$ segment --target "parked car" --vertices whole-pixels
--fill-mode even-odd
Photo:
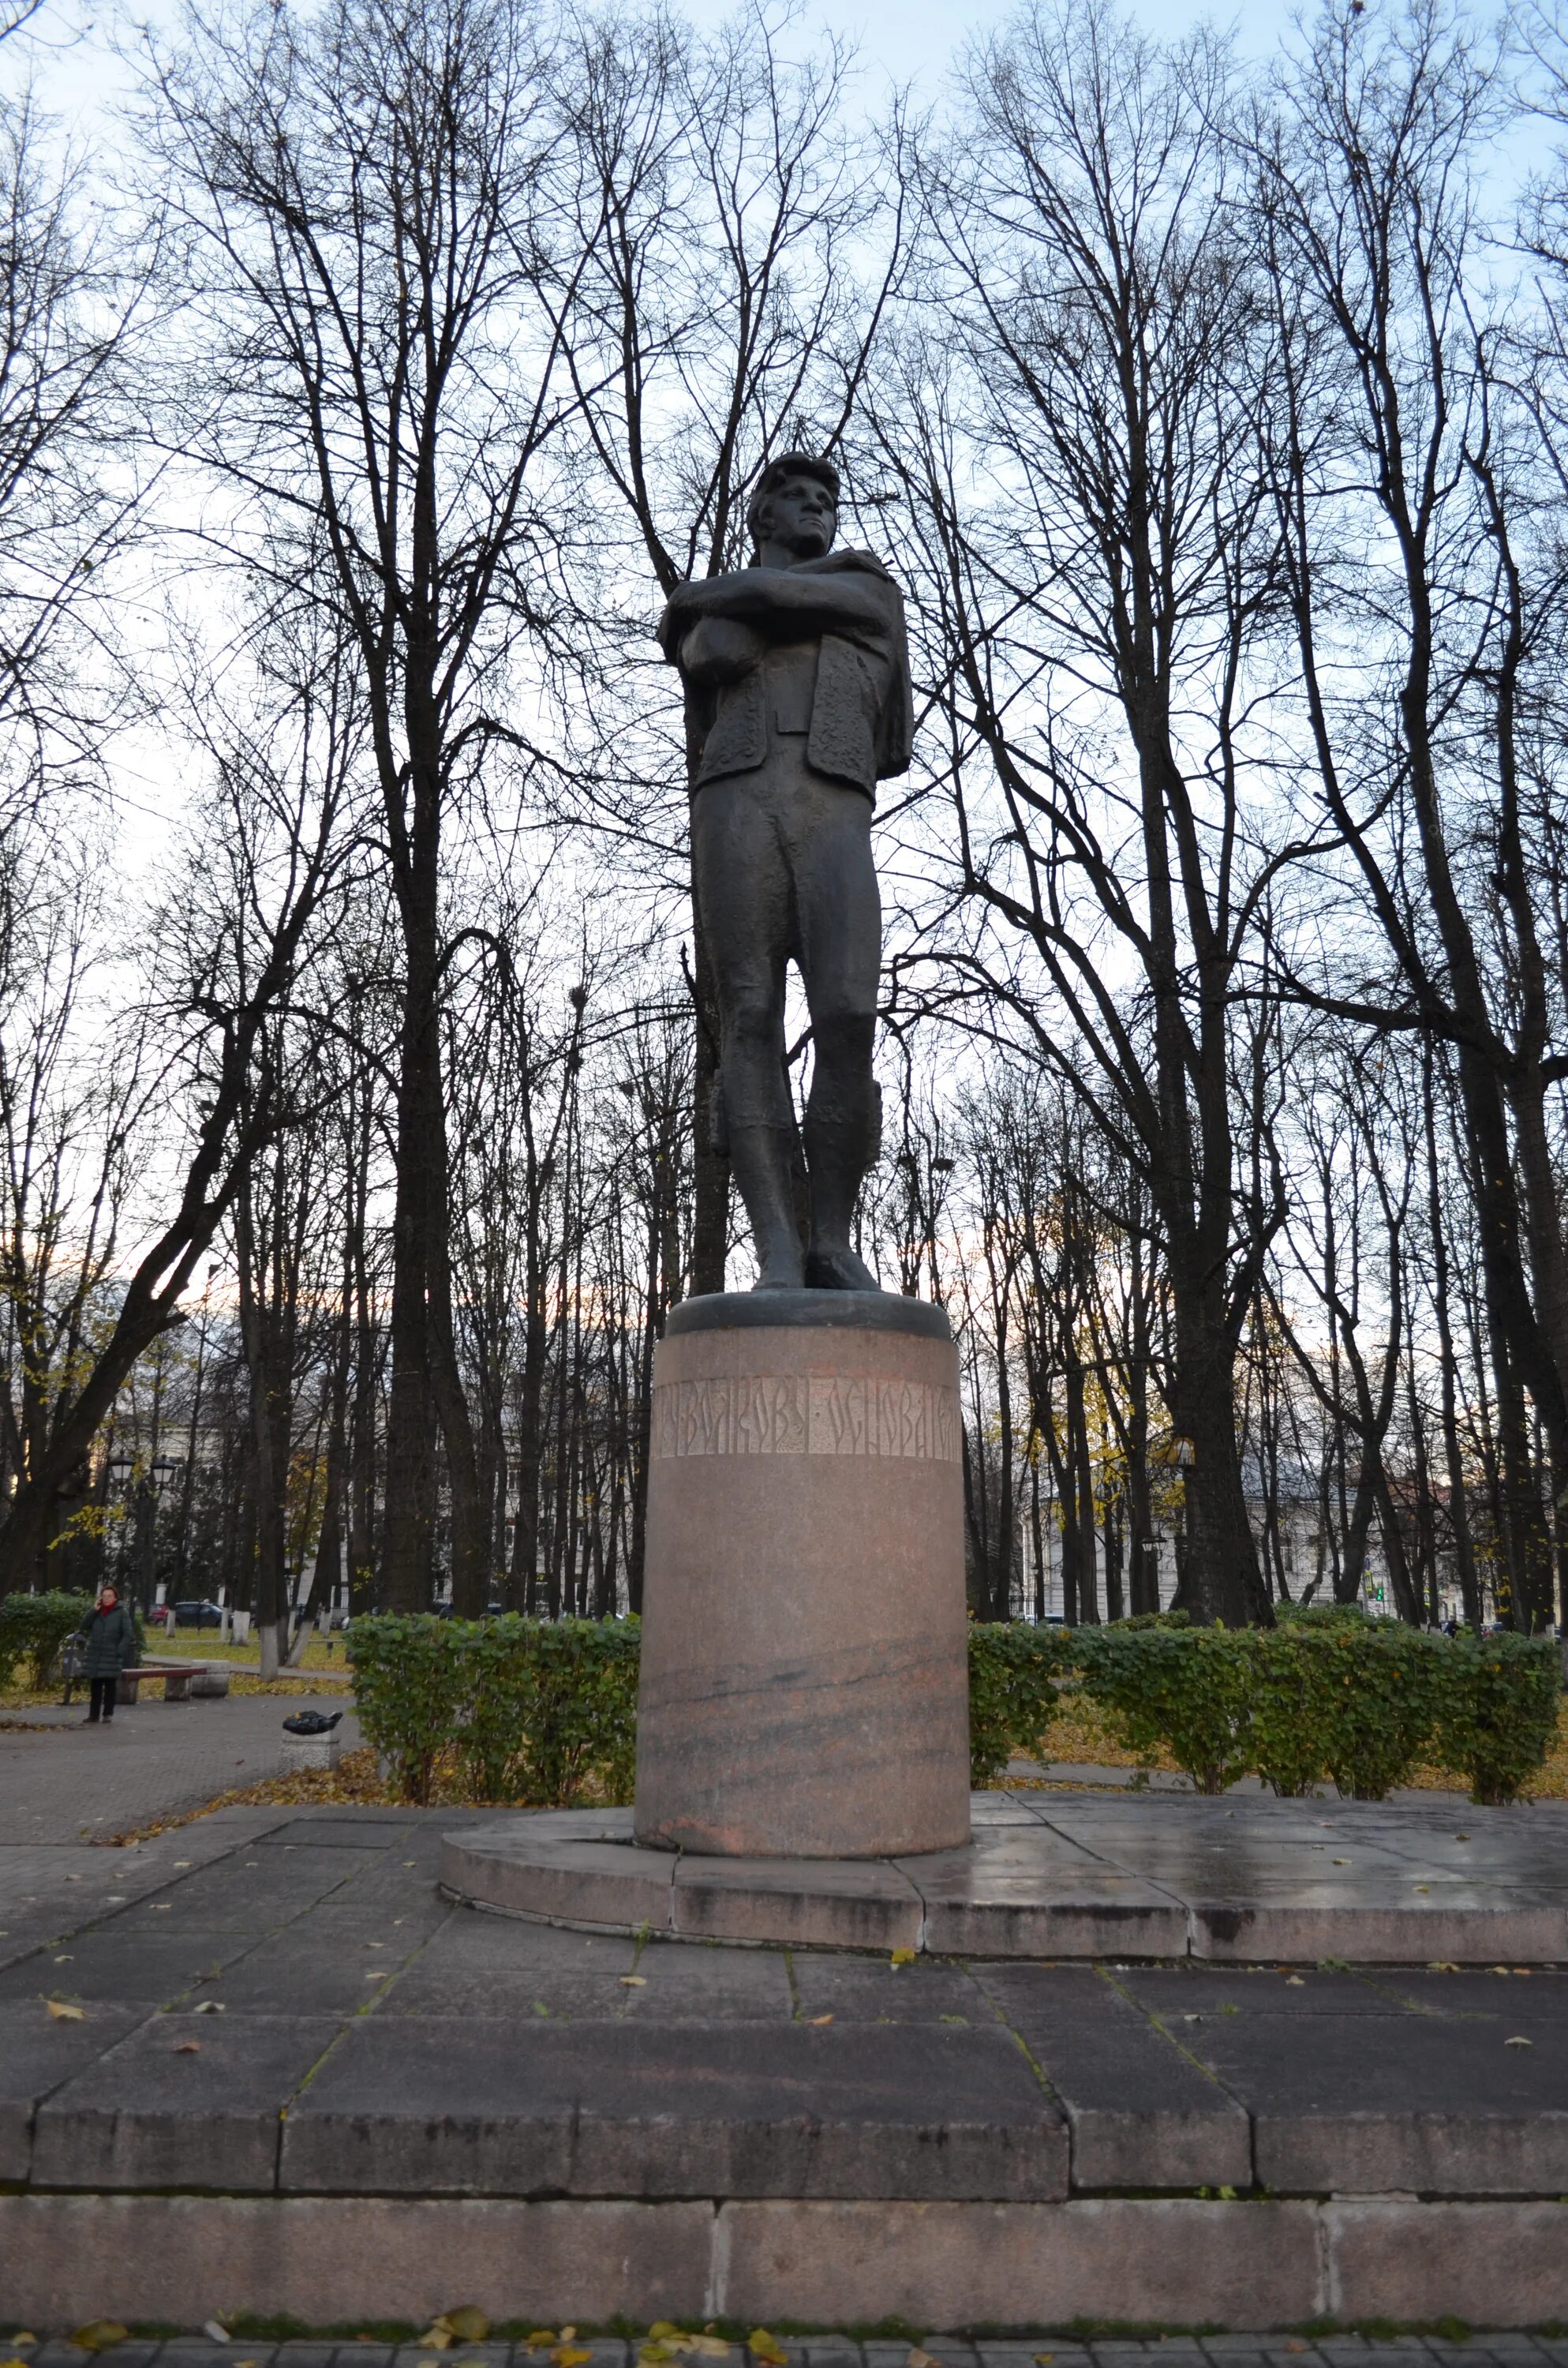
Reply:
[[[222,1626],[223,1615],[221,1606],[207,1600],[188,1600],[176,1603],[173,1608],[175,1627],[218,1628]]]
[[[164,1626],[171,1618],[171,1608],[166,1604],[154,1604],[145,1614],[147,1625]]]

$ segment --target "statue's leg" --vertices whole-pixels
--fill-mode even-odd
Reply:
[[[881,909],[870,841],[871,803],[860,792],[813,779],[810,785],[810,821],[793,853],[797,905],[797,952],[812,1023],[813,1076],[802,1129],[810,1184],[811,1235],[806,1262],[806,1281],[817,1288],[878,1290],[877,1279],[851,1246],[851,1234],[862,1184],[878,1151],[879,1105],[872,1066],[881,958]]]
[[[803,1281],[803,1248],[795,1215],[792,1172],[796,1131],[784,1065],[785,973],[790,935],[791,896],[789,873],[761,775],[747,774],[703,786],[695,799],[692,822],[694,876],[717,987],[721,1024],[721,1073],[733,1172],[750,1224],[758,1269],[757,1289],[799,1288]]]

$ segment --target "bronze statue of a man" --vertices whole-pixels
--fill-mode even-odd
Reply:
[[[833,552],[840,480],[831,462],[790,452],[761,472],[747,512],[756,556],[749,568],[678,586],[659,624],[661,647],[684,677],[693,768],[692,833],[696,893],[717,983],[721,1024],[721,1079],[730,1158],[753,1231],[761,1288],[879,1289],[849,1239],[860,1188],[878,1151],[879,1099],[871,1071],[881,951],[880,900],[869,840],[876,780],[902,773],[909,765],[914,721],[903,596],[880,562],[863,551]],[[812,1027],[814,1064],[803,1130],[811,1236],[802,1246],[792,1193],[797,1139],[784,1058],[785,973],[792,957],[802,979]]]

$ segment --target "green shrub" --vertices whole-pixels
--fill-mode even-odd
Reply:
[[[1250,1650],[1254,1632],[1151,1625],[1135,1628],[1121,1622],[1076,1632],[1073,1646],[1089,1696],[1118,1715],[1131,1748],[1145,1754],[1163,1743],[1203,1793],[1218,1794],[1246,1771],[1251,1764],[1250,1702]]]
[[[428,1615],[376,1615],[355,1618],[348,1632],[348,1656],[354,1670],[356,1704],[362,1733],[387,1766],[392,1787],[401,1800],[427,1806],[437,1761],[455,1738],[460,1699],[458,1671],[460,1624]]]
[[[1472,1799],[1477,1804],[1498,1805],[1517,1802],[1521,1784],[1543,1762],[1555,1730],[1561,1702],[1561,1674],[1557,1645],[1551,1639],[1501,1634],[1483,1638],[1468,1632],[1444,1640],[1445,1680],[1437,1692],[1437,1745],[1440,1764],[1469,1778]]]
[[[1251,1757],[1256,1773],[1278,1794],[1294,1798],[1307,1793],[1325,1776],[1322,1656],[1302,1649],[1303,1637],[1288,1626],[1258,1634],[1250,1647],[1250,1696]]]
[[[569,1806],[591,1782],[608,1802],[630,1801],[633,1780],[639,1629],[636,1621],[540,1622],[514,1616],[472,1622],[433,1617],[381,1615],[356,1619],[348,1634],[357,1703],[364,1735],[388,1766],[390,1780],[402,1799],[427,1805],[438,1763],[450,1753],[463,1791],[475,1799]]]
[[[503,1700],[521,1711],[522,1749],[512,1769],[513,1796],[551,1805],[571,1806],[593,1779],[599,1796],[610,1804],[629,1804],[633,1792],[641,1624],[634,1621],[497,1622],[476,1623],[472,1634],[470,1731],[494,1724],[489,1691],[495,1679],[487,1633],[509,1627],[517,1635],[510,1666],[501,1679]]]
[[[1380,1801],[1406,1778],[1432,1732],[1444,1686],[1452,1677],[1452,1663],[1445,1659],[1446,1641],[1392,1620],[1337,1623],[1299,1633],[1291,1641],[1303,1658],[1314,1665],[1314,1691],[1324,1768],[1342,1795],[1360,1800]]]
[[[1358,1606],[1281,1607],[1281,1623],[1272,1632],[1258,1632],[1251,1640],[1253,1750],[1256,1771],[1279,1793],[1299,1795],[1327,1776],[1346,1797],[1379,1801],[1407,1776],[1432,1730],[1442,1678],[1442,1641],[1392,1621],[1369,1619]]]
[[[1070,1662],[1072,1640],[1065,1632],[1019,1622],[970,1624],[968,1632],[969,1703],[971,1785],[982,1790],[996,1782],[1014,1756],[1033,1753],[1057,1711],[1059,1699],[1054,1680]]]
[[[9,1686],[20,1663],[30,1663],[32,1687],[41,1690],[53,1680],[63,1648],[94,1608],[92,1596],[60,1590],[50,1590],[35,1594],[12,1593],[0,1600],[0,1686]]]

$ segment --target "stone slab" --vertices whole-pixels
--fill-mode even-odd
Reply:
[[[533,1840],[525,1823],[510,1823],[446,1837],[439,1863],[439,1882],[450,1895],[505,1911],[633,1930],[642,1924],[665,1930],[671,1923],[671,1895],[676,1861],[672,1855],[591,1839]]]
[[[1456,2317],[1476,2327],[1519,2328],[1560,2325],[1568,2318],[1568,2202],[1465,2203],[1360,2200],[1328,2203],[1324,2214],[1330,2274],[1328,2308],[1346,2321],[1379,2317],[1399,2322]]]
[[[150,2005],[167,2004],[209,1986],[223,1969],[255,1944],[252,1934],[142,1931],[136,1935],[95,1929],[85,1933],[60,1935],[58,1942],[0,1971],[0,2002],[50,1995],[74,2003],[144,2000]]]
[[[1002,2030],[819,2028],[794,2023],[540,2022],[517,2027],[500,2050],[492,2031],[464,2023],[376,2017],[355,2024],[287,2114],[280,2178],[285,2191],[618,2194],[650,2200],[679,2196],[897,2194],[1051,2198],[1067,2192],[1067,2127],[1011,2037]]]
[[[4,2308],[17,2319],[41,2328],[75,2325],[94,2316],[193,2326],[220,2311],[291,2317],[307,2327],[396,2319],[424,2324],[460,2295],[494,2319],[548,2326],[698,2316],[707,2301],[712,2268],[714,2214],[710,2204],[472,2200],[404,2201],[359,2196],[316,2199],[0,2195],[0,2261],[4,2262]]]
[[[607,2021],[625,2009],[633,1993],[620,1985],[635,1972],[639,1949],[631,1937],[615,1933],[594,1933],[457,1909],[389,1987],[381,2009],[391,2014],[494,2021],[552,2015]],[[367,1964],[376,1962],[368,1951],[363,1952]]]
[[[1534,2024],[1526,2047],[1511,2047],[1506,2022],[1417,2015],[1313,2017],[1297,2047],[1281,2046],[1278,2018],[1235,2012],[1180,2025],[1184,2046],[1247,2106],[1253,2119],[1256,2179],[1274,2192],[1426,2193],[1448,2196],[1554,2194],[1568,2190],[1568,2025]]]
[[[1322,1883],[1296,1887],[1259,1885],[1247,1896],[1192,1900],[1192,1954],[1215,1960],[1252,1962],[1261,1957],[1312,1962],[1332,1955],[1366,1964],[1404,1964],[1434,1960],[1481,1963],[1500,1955],[1548,1963],[1568,1957],[1568,1907],[1549,1896],[1518,1891],[1505,1896],[1456,1884],[1446,1889],[1436,1878],[1421,1902],[1391,1899],[1380,1885]]]
[[[1288,2327],[1311,2319],[1324,2307],[1318,2211],[1307,2203],[1215,2203],[1172,2199],[1104,2199],[1055,2206],[733,2203],[721,2212],[726,2253],[725,2309],[738,2318],[853,2325],[879,2318],[895,2295],[898,2314],[913,2325],[933,2328],[1065,2326],[1079,2318],[1173,2326]]]
[[[1252,2131],[1248,2112],[1225,2088],[1104,1978],[1089,1971],[990,1964],[981,1969],[981,1986],[1011,2028],[1019,2033],[1068,2115],[1074,2191],[1134,2187],[1184,2190],[1205,2186],[1249,2187],[1253,2183]]]
[[[923,1956],[905,1965],[867,1956],[798,1951],[790,1955],[790,1969],[799,2013],[805,2021],[830,2013],[837,2022],[983,2024],[994,2019],[994,2009],[967,1967]]]
[[[983,1956],[1178,1956],[1187,1952],[1188,1913],[1179,1899],[1144,1878],[1108,1864],[1049,1828],[983,1828],[965,1850],[897,1861],[918,1892],[925,1907],[924,1946],[934,1952]]]
[[[923,1946],[922,1899],[905,1870],[881,1861],[809,1861],[759,1859],[728,1860],[687,1855],[676,1864],[673,1890],[673,1929],[678,1934],[715,1939],[881,1951]]]
[[[336,2035],[338,2025],[308,2018],[163,2015],[153,2018],[59,2089],[40,2107],[36,2118],[30,2176],[34,2186],[102,2190],[168,2188],[219,2191],[267,2191],[276,2183],[281,2110]]]
[[[0,2006],[0,2181],[26,2181],[30,2165],[34,2115],[40,2103],[146,2019],[146,2008],[140,2006],[97,2006],[82,2022],[51,2019],[42,1999],[9,2001]]]

